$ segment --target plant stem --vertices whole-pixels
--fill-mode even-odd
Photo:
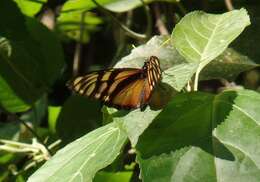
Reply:
[[[200,64],[199,65],[196,72],[194,82],[194,91],[198,91],[198,85],[199,79],[199,75],[204,66],[205,65]]]
[[[232,2],[232,0],[225,0],[226,8],[229,10],[227,11],[232,11],[234,8]]]

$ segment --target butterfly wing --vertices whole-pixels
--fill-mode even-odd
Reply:
[[[92,72],[84,76],[78,77],[70,82],[68,85],[72,90],[81,95],[96,99],[102,101],[106,105],[118,108],[119,109],[129,109],[141,107],[147,103],[150,97],[151,93],[148,83],[146,78],[142,76],[143,74],[143,69],[125,68],[120,68],[118,69],[111,69]]]
[[[161,78],[161,72],[158,58],[154,56],[151,56],[148,61],[147,60],[142,68],[143,69],[127,68],[110,69],[92,72],[82,77],[78,77],[70,82],[69,87],[77,93],[81,95],[97,99],[102,101],[106,105],[118,108],[119,109],[126,109],[139,108],[143,109],[147,104],[151,96],[153,90],[156,85]]]

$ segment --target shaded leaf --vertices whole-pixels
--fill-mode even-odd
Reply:
[[[25,20],[14,2],[10,1],[0,1],[0,16],[2,12],[0,24],[1,33],[0,34],[1,41],[0,48],[0,79],[5,91],[0,93],[0,102],[7,111],[14,112],[20,112],[26,110],[34,102],[39,99],[42,95],[60,74],[64,64],[61,46],[58,41],[44,26],[32,19],[27,19]]]
[[[97,128],[102,123],[97,123],[102,120],[102,116],[100,110],[100,104],[99,102],[88,99],[81,96],[72,96],[65,102],[58,117],[56,125],[56,130],[59,136],[60,136],[64,143],[67,143],[72,141],[76,139]],[[71,126],[73,121],[74,124],[72,128]]]
[[[47,96],[45,95],[37,101],[35,102],[30,111],[23,114],[20,118],[21,120],[29,122],[33,124],[34,125],[40,125],[42,120],[43,120],[47,113]]]
[[[40,182],[47,181],[62,181],[60,182],[67,181],[75,182],[82,181],[91,181],[94,177],[96,172],[101,169],[112,163],[119,153],[126,140],[126,135],[123,130],[120,129],[121,127],[119,123],[114,122],[99,128],[69,144],[59,151],[48,161],[29,178],[27,182],[32,182],[36,181]]]
[[[213,79],[224,78],[228,80],[234,80],[238,75],[240,73],[256,67],[259,66],[253,62],[247,57],[242,55],[231,48],[227,48],[221,55],[216,58],[202,70],[200,78],[200,80],[206,80]]]

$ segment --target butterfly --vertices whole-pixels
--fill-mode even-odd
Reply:
[[[149,103],[153,90],[162,78],[162,72],[160,66],[159,60],[156,56],[152,56],[145,61],[143,66],[141,69],[133,68],[114,68],[96,71],[90,72],[84,76],[80,76],[68,82],[68,87],[72,90],[80,95],[85,96],[99,100],[106,105],[110,107],[114,107],[118,109],[124,109],[126,110],[140,108],[142,112]]]

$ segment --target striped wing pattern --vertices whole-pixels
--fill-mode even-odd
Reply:
[[[146,61],[144,65],[141,69],[129,68],[119,68],[96,71],[90,73],[84,76],[80,76],[68,83],[70,89],[81,95],[96,99],[102,101],[105,105],[113,107],[120,109],[125,109],[144,108],[148,103],[151,96],[153,90],[157,82],[161,80],[161,71],[158,58],[153,56]]]

